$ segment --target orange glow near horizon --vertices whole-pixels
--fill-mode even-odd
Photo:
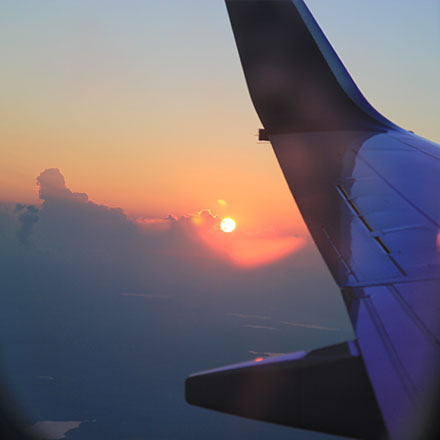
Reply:
[[[237,267],[245,269],[252,269],[271,264],[303,249],[307,242],[305,235],[299,235],[292,233],[287,233],[281,230],[276,231],[273,228],[256,232],[242,228],[235,230],[234,234],[224,232],[221,226],[223,220],[210,210],[204,209],[193,215],[160,219],[135,219],[136,224],[149,229],[162,230],[170,228],[173,224],[184,228],[192,239],[199,241],[221,259],[227,260]]]
[[[245,268],[254,268],[273,263],[303,248],[305,242],[302,238],[288,237],[249,237],[244,236],[236,238],[233,243],[228,243],[229,247],[222,249],[237,266]]]
[[[302,237],[296,237],[292,235],[280,235],[273,232],[261,232],[257,234],[248,233],[242,230],[237,231],[233,234],[224,234],[219,227],[219,219],[209,212],[210,218],[208,222],[199,214],[196,218],[197,220],[192,219],[193,224],[200,227],[196,229],[199,238],[205,245],[237,266],[242,268],[249,269],[255,268],[273,263],[293,253],[302,249],[306,244],[306,240]],[[204,211],[204,217],[208,217],[207,211]]]

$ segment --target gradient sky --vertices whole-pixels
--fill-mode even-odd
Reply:
[[[208,208],[221,216],[232,215],[243,228],[251,229],[302,230],[302,224],[269,144],[259,144],[255,136],[260,125],[248,95],[223,0],[111,1],[36,1],[18,2],[11,0],[0,3],[0,51],[2,55],[0,78],[0,124],[1,130],[0,201],[36,202],[35,178],[44,169],[57,166],[64,174],[70,187],[87,193],[94,202],[122,208],[131,216],[156,217],[193,213]],[[395,122],[435,141],[440,141],[438,117],[440,58],[439,4],[437,0],[412,1],[408,0],[369,1],[337,0],[308,0],[308,5],[365,95],[382,112]],[[228,208],[220,208],[216,202],[220,197],[228,202]]]
[[[260,356],[324,346],[351,339],[353,334],[339,291],[305,229],[269,143],[258,143],[256,136],[260,124],[247,91],[223,0],[105,0],[30,0],[22,2],[3,0],[0,6],[0,234],[0,359],[11,389],[29,415],[29,425],[38,421],[82,422],[83,429],[69,431],[68,439],[129,438],[214,438],[291,439],[328,439],[332,437],[231,417],[191,407],[183,402],[183,379],[192,372]],[[363,92],[376,108],[396,123],[439,142],[440,5],[438,1],[382,0],[307,0],[308,5]],[[236,218],[238,230],[229,236],[212,227],[225,215]]]

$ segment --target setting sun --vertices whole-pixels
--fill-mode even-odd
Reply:
[[[233,219],[229,218],[225,218],[221,221],[220,225],[220,229],[224,232],[229,233],[234,231],[236,227],[236,223]]]

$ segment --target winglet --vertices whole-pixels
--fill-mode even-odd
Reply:
[[[225,0],[250,94],[258,114],[266,130],[270,133],[285,133],[298,131],[353,130],[382,131],[399,128],[379,113],[367,102],[302,0]]]

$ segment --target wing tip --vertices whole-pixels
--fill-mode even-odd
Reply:
[[[362,94],[310,12],[303,0],[227,0],[226,4],[251,98],[265,128],[272,134],[300,131],[359,130],[385,131],[391,129],[401,130],[371,106]]]

